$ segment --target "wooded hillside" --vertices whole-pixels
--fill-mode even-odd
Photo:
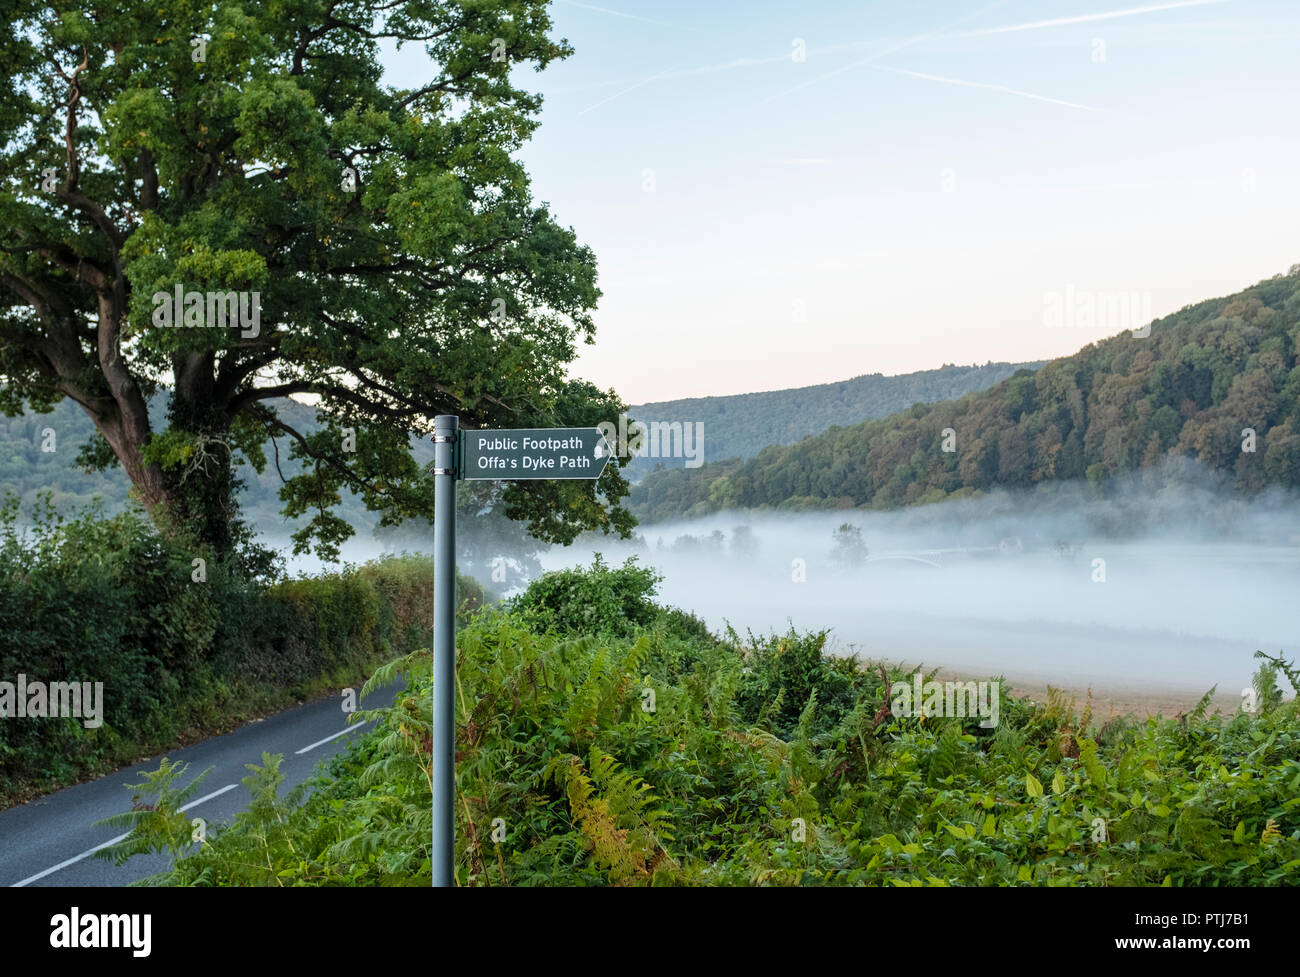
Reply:
[[[768,448],[749,461],[707,464],[698,469],[655,473],[634,487],[632,511],[643,521],[704,513],[732,507],[888,507],[934,501],[997,487],[1028,487],[1051,478],[1102,481],[1118,473],[1155,465],[1171,454],[1191,457],[1229,477],[1240,491],[1253,492],[1269,485],[1300,487],[1300,273],[1299,266],[1234,295],[1201,302],[1155,322],[1145,339],[1127,332],[1046,364],[1036,372],[1023,370],[986,391],[948,402],[915,407],[882,419],[828,431],[792,445]]]

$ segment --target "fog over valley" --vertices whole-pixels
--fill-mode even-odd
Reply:
[[[1297,636],[1296,598],[1300,591],[1300,510],[1288,496],[1272,495],[1250,502],[1222,497],[1206,485],[1146,493],[1137,479],[1108,501],[1088,501],[1086,486],[1061,486],[1031,495],[1002,494],[893,512],[727,512],[700,519],[643,526],[636,546],[599,541],[552,548],[541,559],[547,569],[588,563],[597,551],[613,562],[633,554],[662,571],[664,601],[700,615],[713,628],[831,630],[830,646],[837,652],[1046,683],[1204,692],[1212,686],[1231,696],[1250,685],[1255,650],[1293,653]],[[844,522],[860,529],[863,552],[832,538]]]
[[[590,564],[597,554],[613,565],[631,557],[662,572],[662,601],[697,614],[715,631],[827,631],[832,652],[976,675],[999,675],[1026,683],[1199,695],[1216,685],[1220,696],[1237,697],[1258,666],[1255,650],[1292,655],[1297,643],[1296,595],[1300,593],[1300,506],[1292,495],[1276,491],[1248,499],[1224,493],[1216,479],[1187,463],[1171,487],[1169,470],[1118,481],[1103,497],[1084,483],[1053,484],[1028,493],[1005,492],[894,511],[730,511],[699,518],[640,525],[632,541],[587,534],[572,545],[539,549],[531,573]],[[487,554],[469,570],[495,593],[516,593],[527,581],[528,554],[475,545],[476,521],[462,518],[457,525],[458,544]],[[384,547],[362,533],[344,546],[343,559],[360,562],[388,550],[427,551],[432,538],[413,534]],[[311,557],[291,558],[291,571],[325,569]]]

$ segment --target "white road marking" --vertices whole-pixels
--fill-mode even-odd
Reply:
[[[34,875],[11,885],[11,887],[23,887],[80,861],[103,849],[120,842],[129,836],[130,832],[120,835]],[[230,784],[179,808],[179,812],[184,812],[206,801],[237,788],[238,784]]]
[[[347,733],[365,726],[369,720],[349,726],[338,732],[296,751],[294,755],[301,755],[315,748],[338,738]]]
[[[206,795],[179,808],[178,812],[184,812],[208,800],[221,795],[237,788],[238,784],[231,784]]]

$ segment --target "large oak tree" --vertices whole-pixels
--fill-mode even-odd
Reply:
[[[346,486],[389,520],[430,515],[432,488],[407,448],[413,432],[428,432],[433,414],[455,413],[468,427],[586,425],[613,419],[623,406],[614,394],[568,378],[578,342],[591,342],[597,290],[594,256],[533,197],[516,152],[537,126],[541,98],[517,87],[512,77],[570,54],[567,43],[550,39],[546,0],[54,0],[0,0],[8,26],[0,42],[0,143],[4,172],[0,204],[0,408],[11,414],[72,398],[93,420],[99,436],[81,451],[86,465],[122,464],[140,500],[162,523],[229,553],[242,537],[235,498],[240,463],[283,467],[285,515],[313,517],[294,539],[330,552],[351,530],[329,510]],[[502,496],[506,512],[545,540],[568,541],[586,527],[627,533],[626,481],[613,464],[598,482],[513,482]],[[196,320],[158,325],[156,295],[179,287],[186,292],[259,294],[257,329]],[[395,40],[427,51],[427,78],[415,89],[397,90],[381,81],[380,47]],[[295,430],[277,414],[274,401],[294,394],[318,400],[323,425],[316,431]],[[165,422],[151,423],[148,402],[161,389],[169,399]]]

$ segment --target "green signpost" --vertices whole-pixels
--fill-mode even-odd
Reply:
[[[457,416],[441,414],[435,418],[434,435],[435,457],[432,469],[435,483],[434,561],[435,571],[432,731],[432,886],[454,885],[454,794],[455,578],[455,506],[454,487],[456,479],[596,479],[604,470],[613,451],[597,428],[551,429],[459,430]]]
[[[502,479],[594,479],[600,475],[608,461],[609,447],[598,429],[563,429],[466,430],[461,432],[461,460],[458,477],[469,480]]]

